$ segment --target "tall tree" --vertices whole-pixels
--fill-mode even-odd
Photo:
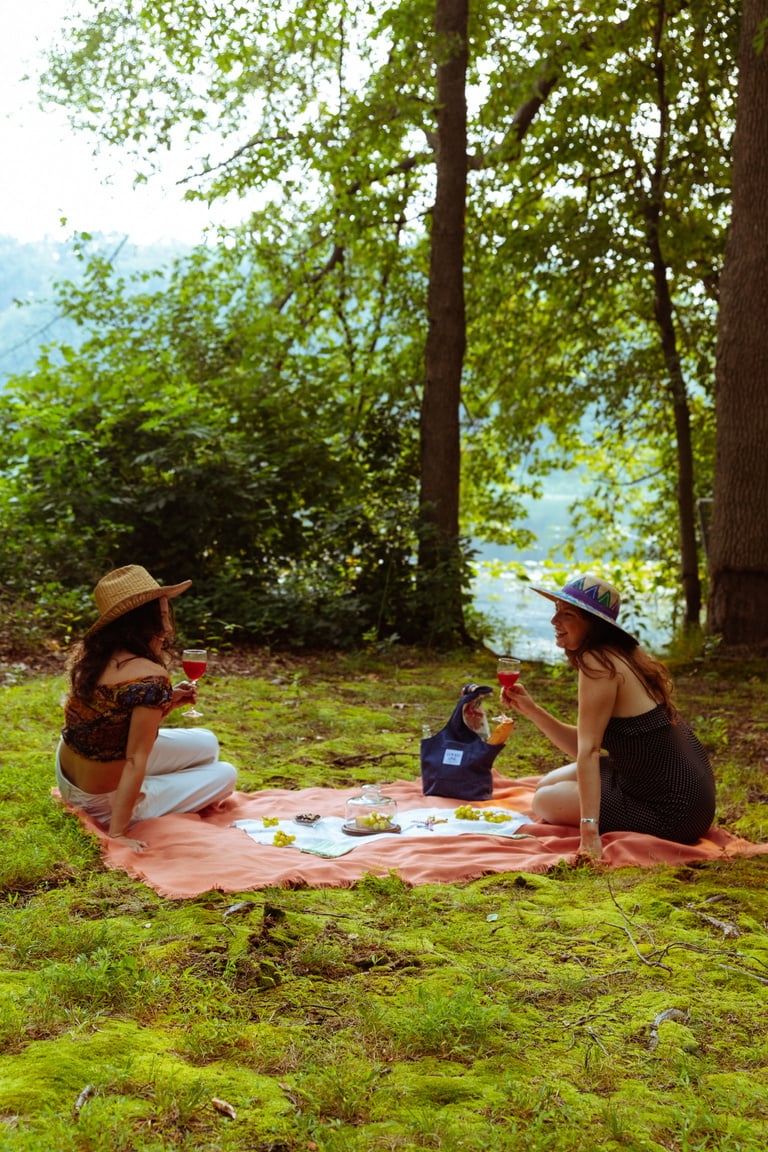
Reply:
[[[486,341],[482,367],[490,377],[499,374],[494,364],[513,343],[532,381],[554,402],[549,409],[540,401],[541,415],[571,458],[589,459],[591,475],[602,478],[600,497],[593,505],[599,517],[602,559],[611,551],[605,528],[608,507],[616,513],[623,502],[637,525],[637,542],[646,559],[668,554],[671,536],[666,527],[670,512],[678,517],[671,576],[683,584],[686,625],[699,624],[701,598],[695,512],[696,497],[707,493],[711,474],[706,465],[717,283],[725,224],[729,156],[721,140],[728,129],[733,12],[710,5],[682,5],[670,0],[635,7],[617,24],[604,12],[602,23],[580,28],[581,39],[552,63],[560,72],[559,88],[534,126],[508,192],[510,211],[504,218],[495,198],[491,208],[511,279],[507,294],[481,314],[484,327],[498,310],[514,333],[504,340]],[[502,440],[522,404],[519,390],[500,395],[499,418],[494,422]],[[632,498],[628,481],[642,481],[655,476],[654,497]],[[498,442],[486,433],[487,452],[477,454],[485,472]],[[628,549],[626,534],[614,533],[618,556]],[[580,412],[586,417],[587,444],[580,448]],[[469,361],[475,368],[477,343],[471,339]],[[585,499],[581,497],[577,514],[584,520]]]
[[[710,580],[708,631],[720,635],[726,648],[745,648],[764,651],[768,646],[768,399],[768,345],[764,322],[768,310],[768,53],[765,49],[768,29],[768,0],[744,0],[739,49],[738,105],[733,144],[733,205],[720,292],[716,388],[717,434],[714,497],[709,554]]]
[[[437,70],[436,194],[431,213],[427,333],[425,355],[425,377],[420,420],[421,499],[420,576],[426,592],[423,603],[430,606],[429,632],[442,641],[462,626],[462,582],[459,528],[461,380],[466,339],[464,288],[464,254],[467,169],[467,129],[466,78],[468,59],[468,0],[437,0],[435,19]]]

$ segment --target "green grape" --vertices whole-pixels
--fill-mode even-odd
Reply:
[[[295,841],[296,837],[292,835],[288,835],[280,829],[275,834],[272,842],[274,846],[287,846]]]
[[[455,816],[459,819],[475,820],[480,820],[481,816],[481,811],[475,809],[468,805],[461,805],[455,811]]]
[[[264,827],[276,826],[279,822],[279,817],[263,817],[263,823]]]
[[[485,821],[495,823],[502,823],[510,820],[511,816],[503,812],[496,812],[486,811],[483,817]]]
[[[389,818],[386,814],[375,812],[357,819],[357,825],[377,831],[385,830],[391,826]]]

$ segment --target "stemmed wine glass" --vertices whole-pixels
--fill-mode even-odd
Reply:
[[[188,680],[194,683],[205,673],[207,665],[207,649],[184,649],[182,653],[182,667]],[[190,708],[183,712],[182,716],[193,718],[201,717],[203,713],[193,704]]]
[[[520,675],[521,667],[521,663],[519,659],[505,656],[498,659],[497,666],[497,679],[502,688],[511,688],[517,681]],[[494,717],[494,720],[501,722],[511,719],[502,711],[500,717]]]

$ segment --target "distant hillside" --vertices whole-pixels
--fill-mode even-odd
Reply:
[[[77,344],[79,335],[76,325],[61,316],[54,302],[54,286],[57,281],[80,278],[82,266],[68,242],[46,241],[23,243],[11,237],[0,235],[0,390],[8,377],[33,368],[42,345],[53,343]],[[115,253],[115,264],[126,278],[134,271],[145,271],[165,265],[188,250],[185,246],[157,245],[140,247],[119,236],[97,236],[93,242],[106,256]]]

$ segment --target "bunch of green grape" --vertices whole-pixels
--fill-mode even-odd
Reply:
[[[456,818],[461,819],[479,821],[481,818],[487,822],[496,823],[501,823],[509,821],[512,817],[507,813],[500,811],[494,812],[494,811],[475,809],[468,805],[462,805],[457,808],[454,814]]]
[[[268,827],[273,826],[279,824],[279,817],[263,817],[263,823],[264,827]]]
[[[389,817],[384,813],[374,812],[368,815],[357,817],[356,821],[357,827],[364,827],[372,830],[379,831],[385,830],[392,826]]]
[[[455,811],[455,816],[459,819],[473,820],[477,821],[480,820],[482,814],[481,810],[475,809],[468,805],[461,805]]]
[[[295,836],[287,834],[281,830],[278,830],[275,834],[272,842],[274,846],[287,846],[294,842],[296,838]]]

